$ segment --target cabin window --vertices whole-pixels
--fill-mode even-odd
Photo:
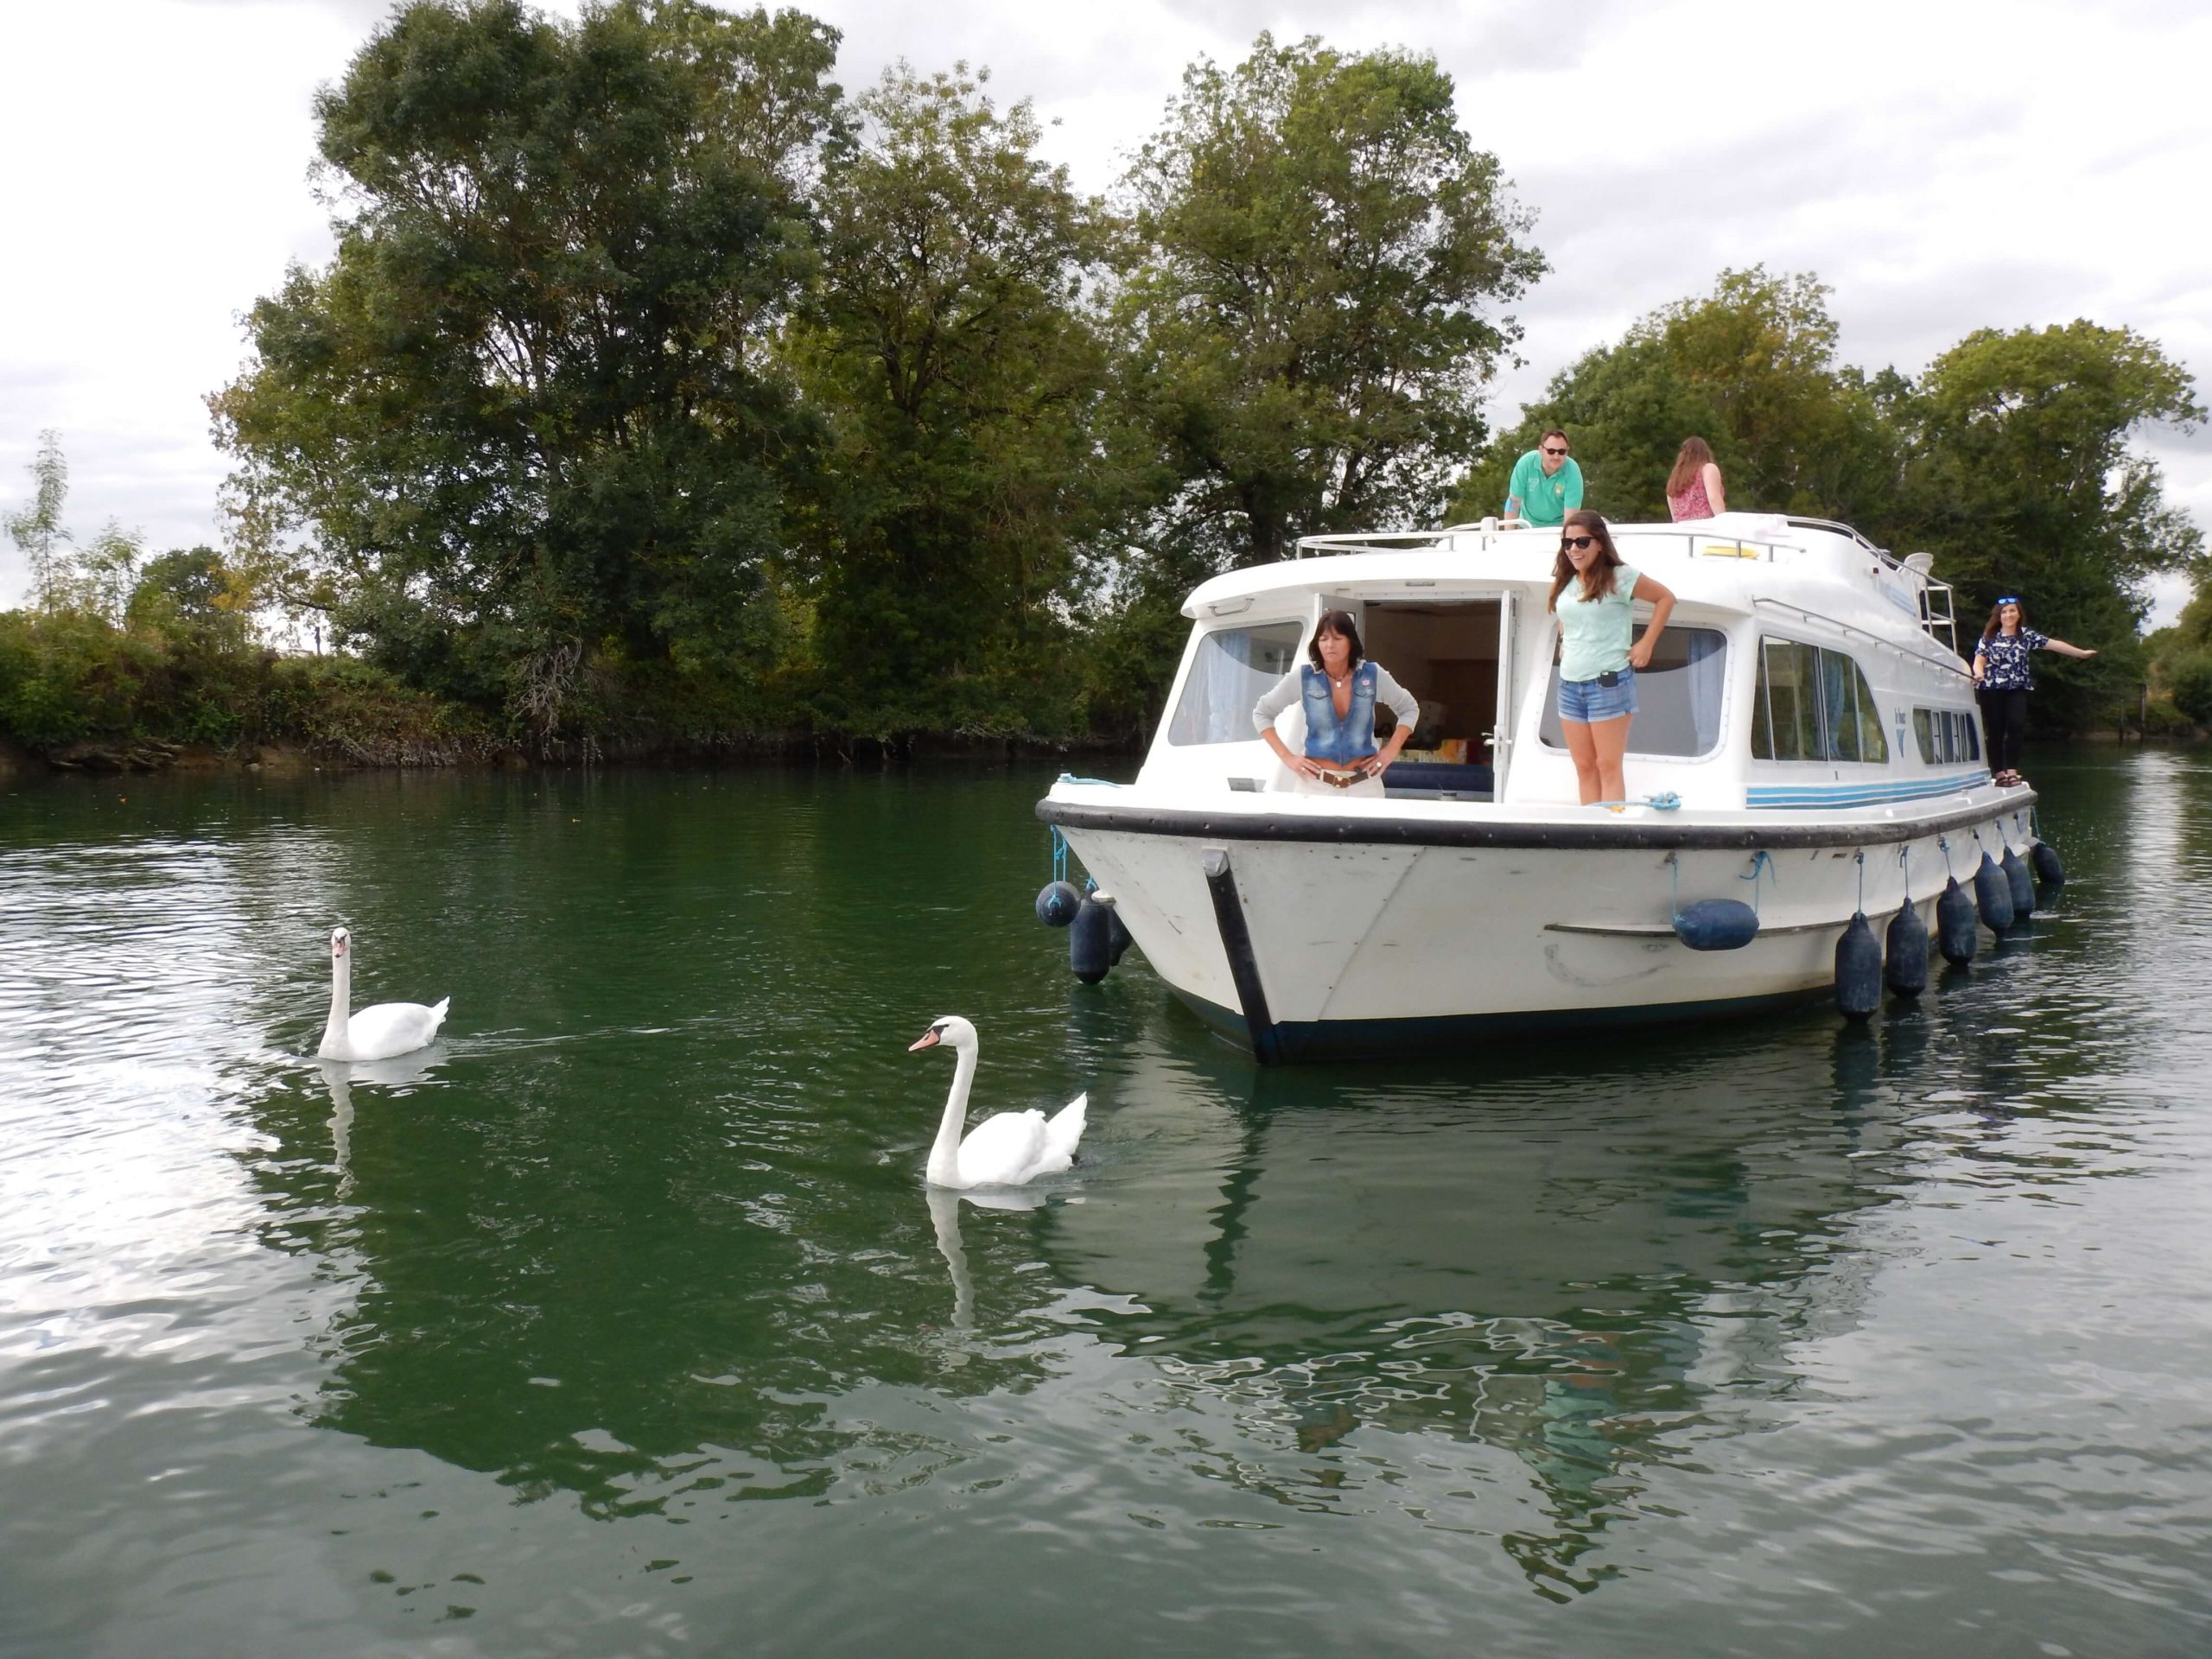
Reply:
[[[1760,760],[1886,763],[1889,747],[1878,705],[1862,671],[1848,654],[1796,641],[1769,638],[1762,640],[1760,668],[1753,711],[1751,753]]]
[[[1170,744],[1189,746],[1255,741],[1253,705],[1299,661],[1304,631],[1300,623],[1287,622],[1213,630],[1203,635],[1167,734]]]
[[[1661,634],[1650,665],[1635,674],[1638,710],[1630,728],[1628,753],[1643,755],[1691,757],[1709,753],[1719,743],[1723,721],[1726,640],[1720,630],[1671,626]],[[1554,663],[1539,730],[1540,741],[1554,749],[1566,747],[1557,710],[1559,672]]]
[[[1930,765],[1970,762],[1981,758],[1978,723],[1974,715],[1965,711],[1914,709],[1914,726],[1916,739],[1923,762]]]

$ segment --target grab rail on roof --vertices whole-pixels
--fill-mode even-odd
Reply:
[[[1932,657],[1923,652],[1909,649],[1897,641],[1868,629],[1821,613],[1787,601],[1763,595],[1755,597],[1752,604],[1785,610],[1804,619],[1866,639],[1878,647],[1893,650],[1933,666],[1971,678],[1970,673],[1955,652],[1945,657]]]
[[[1911,579],[1917,588],[1916,620],[1932,642],[1946,646],[1954,658],[1959,657],[1953,588],[1932,577],[1925,555],[1901,557],[1877,545],[1854,527],[1840,521],[1789,515],[1783,521],[1792,528],[1816,530],[1847,537],[1859,548],[1874,556],[1891,572]],[[1341,553],[1408,550],[1441,544],[1471,531],[1480,537],[1480,550],[1486,550],[1501,532],[1479,522],[1446,526],[1440,530],[1300,537],[1294,546],[1293,558]],[[1632,532],[1640,543],[1680,535],[1688,557],[1700,557],[1699,546],[1733,548],[1735,556],[1775,561],[1778,545],[1771,540],[1717,536],[1688,529],[1638,529]]]

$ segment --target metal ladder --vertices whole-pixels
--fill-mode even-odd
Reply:
[[[1950,584],[1936,581],[1923,573],[1920,599],[1921,624],[1929,637],[1948,645],[1955,655],[1958,652],[1953,599],[1954,591]]]

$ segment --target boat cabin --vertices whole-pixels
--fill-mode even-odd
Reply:
[[[1948,588],[1931,578],[1926,555],[1898,560],[1842,524],[1736,513],[1688,525],[1613,525],[1622,559],[1675,592],[1677,604],[1649,667],[1637,675],[1639,705],[1627,749],[1630,791],[1707,810],[1864,806],[1950,792],[1987,779],[1967,670],[1956,649]],[[1294,783],[1254,729],[1253,703],[1300,662],[1321,613],[1344,608],[1357,617],[1367,655],[1388,669],[1421,704],[1418,728],[1383,781],[1394,801],[1573,805],[1579,795],[1555,710],[1557,626],[1546,607],[1558,532],[1469,528],[1413,535],[1310,538],[1296,560],[1229,574],[1199,588],[1185,608],[1195,626],[1141,782],[1208,791],[1295,793]],[[1303,742],[1303,715],[1294,703],[1276,723],[1294,751]],[[1650,609],[1637,604],[1639,639]]]

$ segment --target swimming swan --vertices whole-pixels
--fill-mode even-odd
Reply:
[[[909,1050],[915,1052],[947,1043],[958,1054],[955,1074],[940,1127],[927,1162],[926,1180],[935,1185],[958,1190],[980,1185],[1016,1185],[1037,1176],[1069,1169],[1085,1125],[1087,1095],[1079,1096],[1048,1120],[1041,1110],[997,1113],[962,1138],[978,1051],[976,1031],[968,1020],[958,1016],[941,1016]]]
[[[331,931],[332,995],[327,1026],[318,1052],[321,1058],[358,1062],[378,1060],[407,1053],[429,1045],[435,1038],[449,1008],[449,997],[429,1007],[413,1002],[374,1005],[349,1015],[351,970],[350,934],[342,925]]]

